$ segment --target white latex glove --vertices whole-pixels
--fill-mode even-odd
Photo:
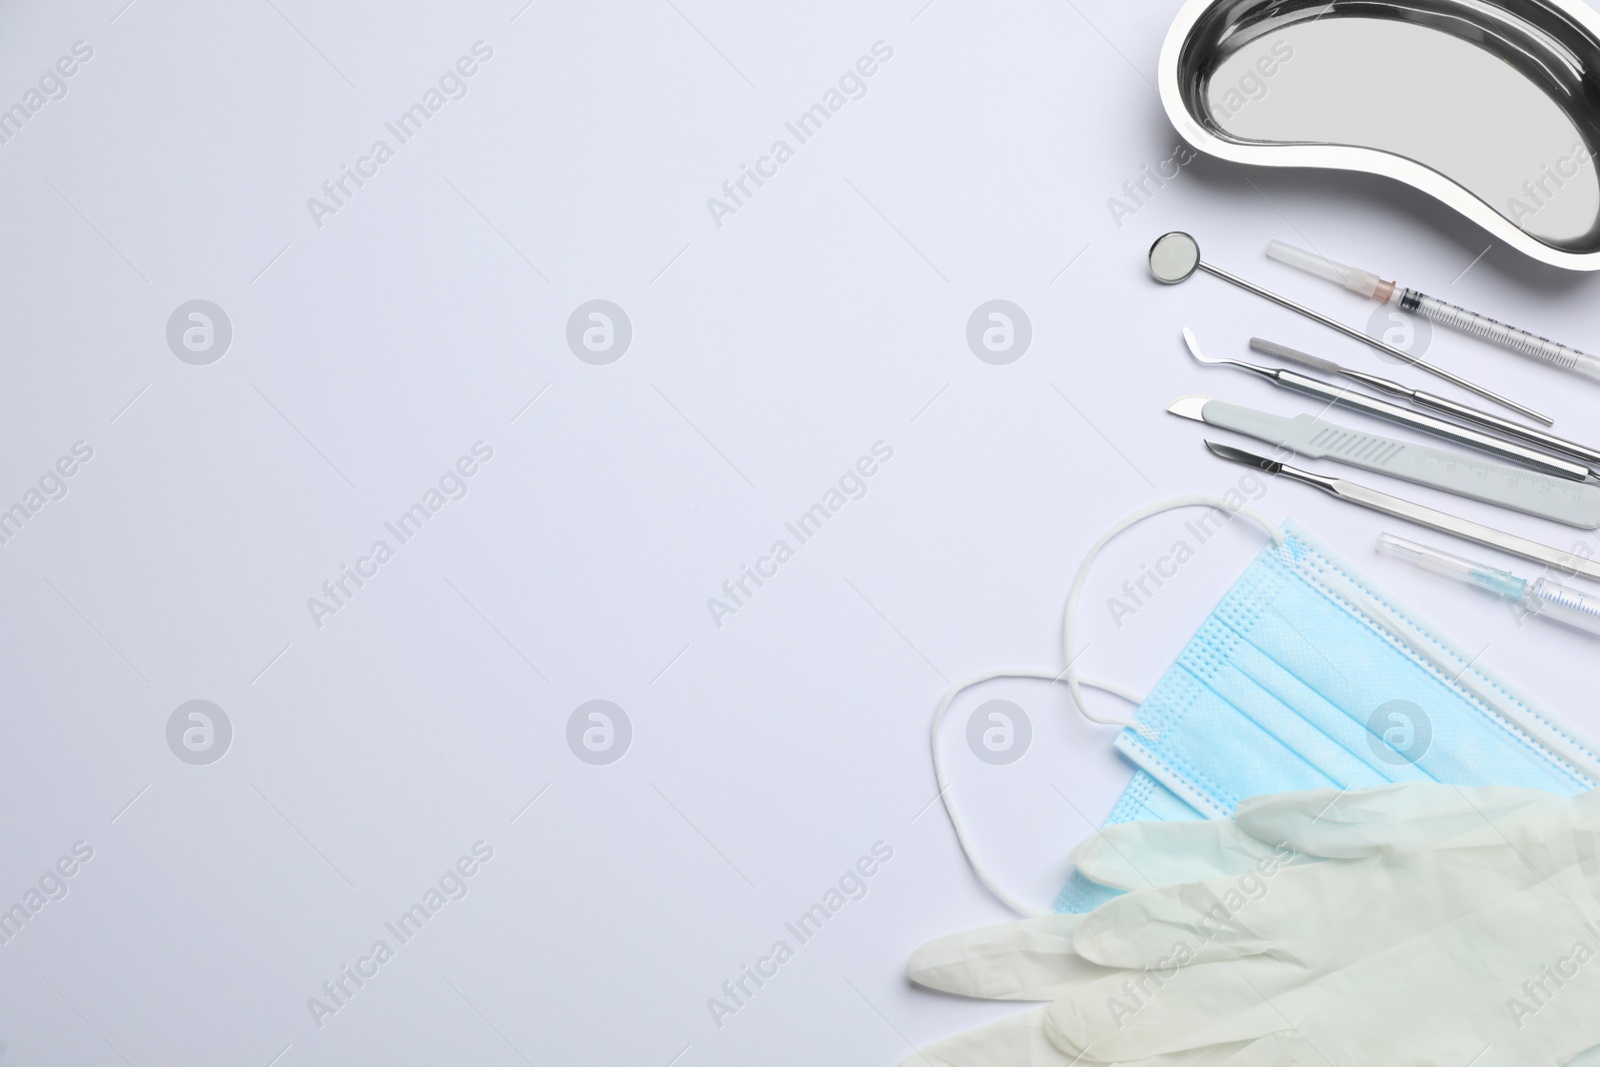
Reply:
[[[1356,793],[1308,792],[1273,795],[1244,801],[1236,820],[1129,823],[1103,829],[1072,852],[1079,871],[1097,882],[1130,891],[1256,873],[1267,877],[1283,867],[1313,862],[1332,856],[1351,857],[1384,846],[1447,841],[1466,830],[1543,805],[1565,811],[1566,799],[1533,790],[1479,790],[1468,793],[1448,787],[1406,800],[1391,786]],[[908,977],[917,984],[940,991],[982,999],[1050,1001],[1067,988],[1116,974],[1121,982],[1121,971],[1091,963],[1079,956],[1073,942],[1085,915],[1051,914],[947,936],[917,949],[908,963]],[[1410,819],[1392,809],[1405,802]]]
[[[1270,877],[1253,873],[1137,891],[1101,906],[1081,923],[1072,942],[1080,960],[1124,971],[1069,985],[1047,1012],[1046,1034],[1065,1052],[1091,1062],[1124,1062],[1292,1031],[1326,1064],[1566,1064],[1600,1039],[1600,792],[1569,800],[1537,794],[1410,783],[1357,793],[1303,794],[1242,805],[1236,825],[1260,841],[1279,835],[1290,848],[1334,859],[1280,869]],[[1545,967],[1559,967],[1561,985],[1546,976]],[[1525,990],[1523,982],[1545,982],[1545,992]]]
[[[1037,1008],[923,1048],[902,1061],[900,1067],[1262,1067],[1266,1064],[1288,1064],[1296,1061],[1281,1058],[1285,1046],[1277,1036],[1230,1046],[1216,1046],[1108,1065],[1080,1056],[1071,1056],[1059,1050],[1046,1035],[1045,1008]],[[1281,1056],[1275,1060],[1248,1057],[1269,1054]]]
[[[1476,789],[1413,783],[1356,792],[1317,791],[1246,800],[1234,821],[1131,824],[1106,829],[1074,853],[1085,875],[1134,892],[1084,916],[1049,916],[942,939],[918,951],[909,968],[914,981],[946,991],[999,999],[1057,999],[1048,1012],[1029,1012],[926,1050],[939,1064],[1199,1064],[1250,1067],[1299,1063],[1442,1063],[1445,1050],[1487,1037],[1460,1062],[1572,1063],[1600,1037],[1594,1026],[1561,1010],[1564,995],[1578,1011],[1597,1007],[1586,968],[1531,1014],[1513,1019],[1505,1001],[1545,965],[1567,956],[1571,943],[1506,983],[1495,1013],[1483,1009],[1484,989],[1501,972],[1529,962],[1575,916],[1596,923],[1589,942],[1600,953],[1600,923],[1583,858],[1600,828],[1600,797],[1577,802],[1530,790]],[[1204,944],[1191,934],[1193,958],[1173,968],[1174,931],[1186,932],[1211,911]],[[1392,994],[1361,1001],[1362,992],[1397,985]],[[1039,1043],[1040,1031],[1066,1058],[1058,1061]],[[1366,1045],[1349,1045],[1351,1028],[1368,1035]],[[1407,1033],[1396,1033],[1396,1017],[1413,1020]],[[1223,904],[1229,923],[1217,926],[1217,904]]]

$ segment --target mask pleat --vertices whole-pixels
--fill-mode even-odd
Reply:
[[[1244,573],[1139,710],[1138,720],[1160,732],[1154,742],[1130,730],[1119,736],[1116,747],[1163,784],[1208,814],[1231,811],[1243,796],[1324,787],[1357,788],[1401,780],[1428,779],[1466,785],[1525,786],[1570,794],[1579,785],[1554,759],[1505,728],[1476,698],[1402,640],[1367,617],[1348,580],[1331,584],[1335,563],[1309,540],[1292,536],[1281,549],[1267,549]]]
[[[1161,734],[1152,742],[1130,730],[1117,737],[1116,746],[1160,781],[1171,782],[1173,775],[1212,799],[1219,810],[1229,813],[1244,796],[1342,785],[1320,771],[1205,683],[1205,679],[1179,665],[1163,679],[1140,712],[1140,721],[1154,725]],[[1157,713],[1146,719],[1146,709]]]
[[[1253,566],[1216,614],[1221,620],[1246,623],[1238,631],[1266,660],[1283,668],[1341,712],[1340,717],[1359,730],[1359,744],[1346,739],[1345,747],[1375,769],[1397,780],[1419,773],[1434,780],[1458,784],[1521,786],[1568,793],[1575,785],[1550,757],[1508,731],[1476,698],[1413,651],[1401,638],[1375,624],[1315,582],[1320,564],[1312,554],[1302,553],[1296,568],[1270,553]],[[1249,611],[1234,611],[1229,601],[1254,601]],[[1293,701],[1297,712],[1315,715],[1316,707]]]
[[[1282,546],[1270,546],[1251,564],[1141,706],[1136,720],[1157,732],[1154,739],[1125,728],[1113,744],[1140,769],[1112,820],[1229,817],[1241,798],[1268,793],[1323,788],[1354,788],[1422,778],[1460,785],[1528,787],[1570,796],[1594,787],[1588,743],[1497,679],[1289,522]],[[1099,900],[1099,894],[1080,884],[1064,893],[1058,907],[1076,911]],[[1565,744],[1557,751],[1540,739],[1548,735]]]
[[[1179,663],[1192,671],[1205,670],[1207,684],[1220,696],[1340,788],[1363,788],[1403,779],[1428,779],[1427,773],[1409,764],[1386,763],[1373,752],[1367,725],[1324,696],[1308,680],[1262,650],[1219,618],[1211,619],[1181,657]]]

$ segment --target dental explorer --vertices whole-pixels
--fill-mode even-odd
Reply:
[[[1288,370],[1264,367],[1245,362],[1202,355],[1192,331],[1185,326],[1182,335],[1193,358],[1202,364],[1233,367],[1262,377],[1277,386],[1392,422],[1532,468],[1541,472],[1576,481],[1585,481],[1592,473],[1586,466],[1566,460],[1462,426],[1416,412]]]
[[[1163,284],[1177,284],[1186,280],[1198,269],[1364,343],[1396,359],[1441,378],[1545,426],[1553,425],[1553,420],[1536,410],[1522,405],[1443,368],[1427,362],[1333,318],[1297,303],[1201,260],[1198,244],[1191,235],[1175,230],[1156,239],[1149,252],[1149,267],[1154,278]]]
[[[1537,448],[1566,455],[1586,463],[1592,467],[1600,466],[1600,449],[1584,445],[1492,415],[1433,394],[1410,389],[1384,378],[1344,368],[1330,361],[1261,338],[1252,338],[1249,345],[1252,350],[1304,365],[1325,372],[1350,378],[1377,390],[1408,399],[1415,405],[1443,412],[1461,421],[1471,423]]]
[[[1473,562],[1464,558],[1385,533],[1378,541],[1378,552],[1404,560],[1421,569],[1446,576],[1464,584],[1485,590],[1515,603],[1528,614],[1542,616],[1593,635],[1600,635],[1600,598],[1544,577],[1527,580],[1507,571]]]
[[[1518,353],[1600,381],[1600,358],[1420,292],[1383,279],[1368,271],[1338,263],[1320,255],[1274,240],[1268,245],[1267,254],[1272,259],[1333,282],[1351,291],[1376,300],[1381,304],[1396,304],[1404,311],[1417,313],[1434,322],[1481,338]]]
[[[1563,572],[1600,580],[1600,563],[1526,538],[1422,505],[1343,479],[1327,477],[1233,447],[1206,440],[1206,448],[1219,458],[1259,470],[1269,475],[1280,475],[1318,489],[1340,500],[1550,566]]]

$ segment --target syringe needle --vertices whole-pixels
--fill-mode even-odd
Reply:
[[[1381,552],[1406,561],[1420,568],[1490,592],[1517,604],[1529,614],[1541,615],[1593,635],[1600,635],[1600,599],[1543,576],[1530,581],[1503,570],[1482,564],[1384,532],[1380,537],[1377,549]]]
[[[1433,322],[1479,337],[1521,354],[1600,381],[1600,358],[1412,289],[1400,286],[1369,271],[1335,262],[1321,255],[1274,240],[1266,250],[1270,258],[1331,281],[1359,294],[1386,304],[1395,303],[1403,310],[1419,314]]]

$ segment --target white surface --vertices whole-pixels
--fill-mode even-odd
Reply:
[[[1163,413],[1173,397],[1200,392],[1293,414],[1294,398],[1186,360],[1177,333],[1187,323],[1216,354],[1239,354],[1252,333],[1367,367],[1371,352],[1205,277],[1165,290],[1144,277],[1144,249],[1165,229],[1191,229],[1209,260],[1360,323],[1371,306],[1263,257],[1275,236],[1588,348],[1597,282],[1534,267],[1409,191],[1367,180],[1192,163],[1118,227],[1106,202],[1177,146],[1150,81],[1172,3],[814,5],[770,10],[700,2],[344,5],[117,1],[9,5],[0,16],[0,88],[13,100],[78,39],[95,55],[0,153],[8,342],[0,400],[0,498],[9,506],[79,439],[95,454],[0,553],[6,758],[0,898],[12,903],[79,840],[95,854],[0,953],[0,1064],[153,1064],[892,1063],[920,1044],[1012,1010],[910,990],[903,962],[926,939],[1009,917],[977,887],[934,800],[925,728],[946,681],[1000,666],[1059,667],[1060,604],[1082,550],[1122,514],[1162,496],[1230,489],[1244,473],[1204,454],[1199,427]],[[982,698],[1009,696],[1033,717],[1033,749],[1012,767],[983,766],[953,737],[955,787],[998,874],[1040,904],[1060,888],[1069,847],[1108,811],[1129,771],[1109,753],[1110,732],[1068,716],[1063,693],[997,685],[952,710],[953,730]],[[1286,484],[1256,506],[1298,520],[1559,712],[1600,733],[1586,702],[1594,644],[1371,553],[1382,522]],[[1083,673],[1148,689],[1261,541],[1232,529],[1118,631],[1103,601],[1169,544],[1184,518],[1172,515],[1119,541],[1089,592]],[[480,39],[494,58],[320,230],[304,203]],[[315,628],[305,603],[481,439],[495,456],[339,613]],[[705,603],[881,439],[894,456],[737,614],[714,626]],[[894,56],[742,209],[716,226],[705,204],[880,39]],[[314,1025],[308,1001],[480,839],[494,856],[338,1013]],[[1591,438],[1597,387],[1442,333],[1430,356],[1557,414],[1559,430]],[[706,1006],[880,840],[894,859],[720,1029]],[[566,348],[567,316],[594,297],[625,307],[635,336],[621,361],[592,367]],[[620,762],[590,767],[566,747],[567,717],[592,698],[622,705],[635,734]],[[1008,367],[977,360],[963,336],[973,308],[1000,297],[1027,309],[1032,347]],[[192,367],[167,349],[167,317],[194,297],[225,308],[235,336],[221,361]],[[191,767],[167,748],[167,718],[192,698],[222,706],[235,734],[220,762]],[[1402,491],[1566,546],[1578,533],[1402,486]]]

